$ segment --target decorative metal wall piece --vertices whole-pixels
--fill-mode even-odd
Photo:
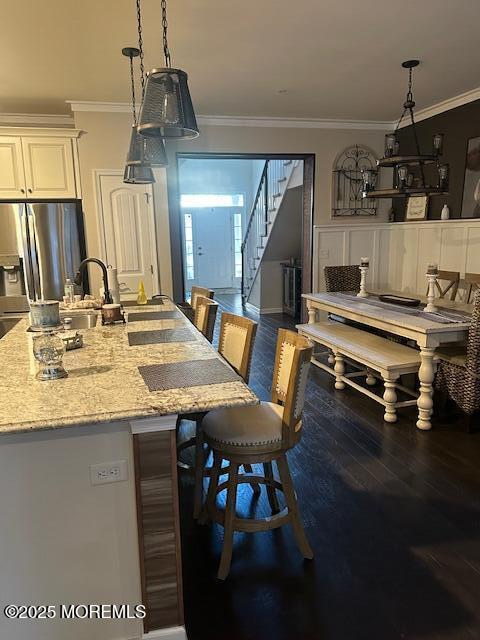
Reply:
[[[376,173],[376,158],[372,151],[366,147],[359,145],[355,145],[344,150],[338,155],[334,165],[333,174],[332,216],[367,216],[376,215],[377,207],[376,200],[362,198],[363,182],[362,172],[369,171]]]

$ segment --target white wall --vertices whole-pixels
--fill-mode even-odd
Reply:
[[[315,153],[316,159],[314,194],[315,220],[316,224],[334,223],[350,225],[352,221],[364,224],[386,220],[388,207],[386,203],[382,203],[382,209],[376,218],[348,218],[331,220],[332,167],[336,156],[344,148],[355,143],[367,145],[378,155],[382,155],[384,131],[256,127],[202,126],[199,138],[194,140],[168,144],[167,148],[171,163],[175,164],[175,152],[278,153]],[[95,203],[93,175],[93,169],[123,169],[131,128],[131,117],[129,113],[75,112],[75,126],[87,132],[79,139],[80,160],[88,252],[90,256],[99,255],[100,248]],[[170,248],[167,230],[168,222],[165,217],[157,218],[157,236],[159,265],[163,291],[165,287],[163,280],[166,271],[165,262],[170,261]],[[100,274],[93,270],[91,274],[93,287],[100,287]],[[154,188],[156,200],[161,190],[164,195],[163,185]],[[388,181],[386,172],[383,179]]]
[[[141,604],[141,596],[132,447],[129,424],[112,424],[103,426],[98,425],[16,435],[3,435],[0,450],[0,510],[2,515],[0,557],[0,592],[2,602],[16,604],[124,603],[134,605]],[[0,620],[0,637],[10,640],[66,640],[121,640],[140,636],[142,624],[135,620],[99,620],[12,621],[1,615]],[[125,459],[128,463],[129,475],[128,481],[94,486],[90,484],[89,465]]]
[[[480,220],[450,220],[445,222],[434,221],[374,224],[366,228],[361,225],[352,225],[348,228],[341,226],[324,225],[314,227],[314,250],[313,291],[324,291],[323,269],[325,265],[359,264],[361,256],[367,256],[371,259],[367,285],[371,287],[404,292],[413,295],[426,295],[426,271],[428,263],[437,263],[442,270],[459,271],[462,277],[465,272],[480,273]],[[459,299],[463,299],[465,291],[461,284]]]

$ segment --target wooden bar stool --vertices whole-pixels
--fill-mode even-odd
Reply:
[[[473,294],[480,289],[480,274],[476,273],[465,273],[464,281],[467,286],[468,284],[468,290],[467,294],[466,303],[472,303],[472,294]]]
[[[197,296],[195,302],[196,306],[195,307],[194,324],[201,333],[206,337],[209,342],[212,342],[215,324],[216,316],[218,308],[218,303],[211,299],[203,296]]]
[[[196,306],[197,306],[197,297],[203,297],[213,299],[214,297],[214,291],[210,289],[203,287],[196,286],[192,286],[191,291],[191,295],[190,302],[184,302],[177,305],[179,308],[187,317],[192,323],[194,322]]]
[[[204,523],[208,517],[224,526],[224,541],[218,575],[218,579],[225,579],[230,571],[234,531],[252,532],[270,530],[291,522],[299,549],[305,558],[312,559],[313,555],[301,523],[286,454],[300,440],[305,390],[313,347],[311,342],[306,338],[286,329],[279,329],[272,387],[272,402],[263,402],[253,407],[225,408],[209,412],[204,419],[199,434],[200,446],[205,441],[213,451],[214,459],[206,503],[201,519]],[[263,519],[247,519],[236,517],[237,488],[239,484],[253,481],[266,485],[273,516]],[[264,464],[264,475],[238,474],[239,466]],[[216,495],[227,489],[226,508],[223,512],[216,506]],[[219,478],[222,473],[222,460],[228,460],[228,480],[219,484]],[[283,491],[286,503],[286,508],[279,512],[276,491]],[[280,477],[280,483],[273,477],[272,462],[276,462]],[[203,461],[201,457],[196,460],[203,469]]]
[[[219,352],[238,374],[248,383],[254,342],[257,328],[257,323],[252,320],[236,315],[228,313],[222,313],[219,343]],[[202,472],[205,462],[203,439],[198,436],[205,413],[192,413],[179,416],[179,423],[182,419],[196,422],[195,435],[177,446],[178,453],[194,445],[196,446],[195,455],[195,472],[194,517],[198,518],[201,509],[202,495]],[[189,465],[179,461],[178,466],[185,470],[191,470]],[[260,489],[257,483],[252,483],[252,489],[259,495]],[[249,465],[245,470],[251,473],[253,469]],[[209,474],[208,468],[205,475]]]

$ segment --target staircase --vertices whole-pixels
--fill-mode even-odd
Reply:
[[[279,210],[293,174],[295,167],[299,164],[299,160],[291,160],[276,159],[272,160],[266,160],[252,208],[247,224],[242,245],[242,301],[247,302],[258,274],[263,255],[267,246]]]

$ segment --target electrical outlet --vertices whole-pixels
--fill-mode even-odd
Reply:
[[[127,460],[116,461],[90,465],[90,477],[92,485],[104,484],[128,480],[128,469]]]

